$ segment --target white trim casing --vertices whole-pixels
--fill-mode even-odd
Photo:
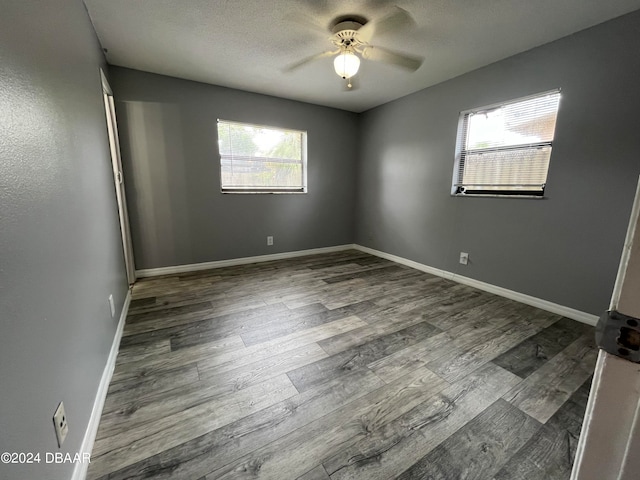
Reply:
[[[116,331],[111,348],[109,356],[100,381],[89,421],[80,450],[81,455],[84,453],[91,454],[95,440],[108,389],[114,370],[119,349],[120,342],[122,335],[131,300],[131,290],[129,289],[125,298]],[[77,462],[74,469],[71,480],[85,480],[89,464],[88,462]]]
[[[598,316],[584,312],[535,297],[501,287],[450,272],[425,265],[414,261],[359,245],[355,245],[355,249],[383,258],[438,276],[488,292],[551,312],[590,325],[595,326],[598,320]]]
[[[571,480],[598,480],[603,479],[628,480],[637,479],[640,467],[640,370],[637,364],[600,350],[578,445]],[[635,318],[640,318],[640,304],[637,293],[640,286],[640,181],[639,181],[609,310],[615,310]]]
[[[637,447],[640,442],[640,401],[638,397],[640,390],[640,376],[638,372],[638,365],[600,350],[595,367],[594,376],[583,422],[570,480],[634,480],[638,478],[636,469],[630,466],[638,463],[637,454]],[[629,456],[631,447],[635,447],[632,452]]]
[[[317,254],[338,252],[357,248],[353,243],[343,245],[280,253],[231,259],[193,264],[189,264],[149,269],[136,270],[136,275],[138,278],[151,277],[213,269],[247,264],[264,262]]]

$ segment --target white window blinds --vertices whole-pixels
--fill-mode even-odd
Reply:
[[[305,173],[306,149],[306,131],[280,129],[272,127],[218,120],[217,124],[221,174],[221,188],[223,192],[238,193],[267,193],[300,192],[306,191]]]
[[[556,90],[541,94],[461,113],[461,131],[459,137],[457,168],[454,174],[454,193],[459,194],[518,195],[543,195],[546,182],[560,96],[560,92]]]

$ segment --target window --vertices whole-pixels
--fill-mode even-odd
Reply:
[[[291,130],[219,120],[217,125],[221,172],[221,191],[228,193],[283,193],[306,192],[306,131]]]
[[[470,195],[543,196],[545,188],[560,97],[559,89],[532,96],[468,111],[461,112],[452,193],[458,195]]]

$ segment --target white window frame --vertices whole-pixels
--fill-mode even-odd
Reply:
[[[303,130],[267,125],[256,124],[231,120],[217,119],[216,130],[216,138],[218,138],[218,128],[220,123],[231,124],[288,132],[294,132],[302,134],[301,149],[301,175],[302,185],[299,187],[274,187],[266,186],[262,187],[258,186],[245,187],[223,186],[222,163],[223,157],[220,151],[220,144],[216,141],[218,150],[221,193],[228,194],[302,194],[307,193],[307,131]]]
[[[453,176],[451,192],[451,196],[494,197],[533,198],[544,198],[546,183],[542,184],[540,191],[526,190],[526,186],[540,188],[540,184],[532,185],[520,184],[517,189],[515,186],[507,186],[503,189],[497,190],[484,190],[464,191],[462,181],[464,170],[463,159],[468,152],[475,153],[482,151],[492,152],[513,150],[515,152],[527,149],[550,148],[549,165],[551,160],[553,140],[535,143],[512,145],[504,147],[470,150],[465,149],[467,141],[469,115],[497,109],[501,107],[555,94],[560,95],[561,91],[559,88],[514,99],[485,106],[471,109],[460,112],[456,144]],[[559,106],[556,115],[556,122],[559,110]],[[494,187],[499,185],[495,184],[490,186]]]

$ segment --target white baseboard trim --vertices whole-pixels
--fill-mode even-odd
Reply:
[[[141,278],[191,272],[254,263],[264,262],[317,254],[328,253],[354,249],[367,253],[438,276],[529,305],[584,323],[595,326],[598,320],[598,316],[594,315],[525,294],[494,285],[426,265],[401,257],[356,244],[343,245],[265,255],[239,258],[226,260],[148,269],[136,270],[136,277]]]
[[[435,275],[491,293],[548,311],[590,325],[595,326],[598,320],[598,316],[584,312],[525,294],[463,276],[450,272],[425,265],[414,261],[356,244],[352,247],[358,250],[367,253]]]
[[[136,270],[136,274],[137,278],[151,277],[213,269],[231,266],[271,261],[317,254],[337,252],[356,248],[353,243],[343,245],[280,253],[216,261],[193,264],[180,265],[174,266],[149,269]]]
[[[131,290],[129,289],[125,298],[118,324],[111,348],[109,356],[100,381],[89,421],[80,450],[81,455],[85,453],[91,454],[95,440],[109,385],[113,374],[125,323],[131,300]],[[84,462],[80,462],[75,464],[71,480],[85,480],[87,472],[90,463]]]

